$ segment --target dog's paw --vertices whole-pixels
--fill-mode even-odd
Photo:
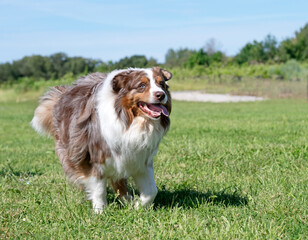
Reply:
[[[120,200],[124,203],[128,203],[133,201],[134,199],[132,195],[128,194],[129,195],[125,195],[121,197],[120,196]]]
[[[102,207],[100,208],[93,208],[94,213],[97,214],[101,214],[102,213],[104,208]]]
[[[140,201],[136,201],[134,205],[134,209],[137,210],[139,210],[141,206]]]

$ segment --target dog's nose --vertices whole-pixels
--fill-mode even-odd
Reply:
[[[158,91],[154,93],[155,98],[160,101],[162,101],[165,97],[165,93],[161,91]]]

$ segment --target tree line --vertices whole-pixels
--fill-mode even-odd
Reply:
[[[116,69],[131,67],[150,67],[156,65],[163,65],[170,68],[174,67],[193,68],[196,66],[208,66],[215,65],[222,66],[226,64],[234,64],[241,65],[245,64],[276,63],[284,63],[291,59],[299,61],[308,61],[308,23],[302,28],[296,32],[294,37],[288,38],[279,43],[275,37],[271,35],[266,36],[263,41],[255,41],[248,43],[242,47],[238,54],[233,57],[228,57],[222,52],[214,39],[210,39],[205,46],[197,50],[183,48],[175,50],[170,48],[165,54],[165,64],[159,64],[156,59],[147,57],[143,55],[135,55],[123,58],[118,61],[112,62],[113,61],[105,62],[98,60],[80,57],[70,57],[64,53],[56,53],[49,56],[34,55],[25,57],[20,60],[0,64],[0,83],[9,81],[13,82],[24,77],[29,77],[35,79],[58,79],[69,73],[75,75],[85,74],[95,71],[107,72]]]
[[[233,57],[229,57],[227,56],[215,46],[216,42],[212,39],[202,48],[198,50],[191,50],[186,48],[177,50],[169,49],[166,55],[166,60],[165,65],[168,67],[187,67],[192,68],[195,66],[209,66],[215,64],[236,64],[240,65],[247,64],[283,63],[293,59],[297,61],[308,61],[308,23],[296,33],[294,37],[286,39],[279,44],[276,38],[271,35],[267,35],[263,41],[255,41],[248,43],[242,47],[238,54]]]
[[[91,72],[97,71],[106,72],[116,69],[119,69],[129,67],[149,67],[158,64],[156,60],[152,58],[148,59],[144,56],[140,55],[135,55],[130,57],[126,57],[116,62],[110,61],[106,63],[100,60],[96,60],[82,57],[69,57],[66,53],[56,53],[49,56],[43,56],[39,55],[27,56],[19,60],[8,63],[0,64],[0,83],[9,81],[12,82],[16,81],[25,77],[29,77],[35,79],[43,79],[47,80],[54,79],[58,79],[68,74],[78,75],[83,74],[85,75]]]

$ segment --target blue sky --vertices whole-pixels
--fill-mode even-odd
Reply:
[[[288,37],[294,36],[294,32],[305,25],[308,21],[308,0],[291,0],[236,0],[230,1],[185,0],[130,1],[68,0],[0,0],[0,63],[19,59],[25,56],[36,54],[47,55],[57,52],[64,52],[71,56],[81,56],[104,60],[118,60],[123,57],[138,54],[154,57],[163,63],[165,54],[170,47],[176,49],[183,47],[199,49],[211,38],[216,39],[220,44],[221,49],[229,55],[235,55],[244,44],[253,40],[262,40],[268,34],[274,35],[280,41]]]

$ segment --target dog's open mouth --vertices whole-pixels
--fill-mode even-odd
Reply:
[[[159,118],[161,115],[162,114],[166,116],[167,118],[169,115],[169,113],[165,106],[164,106],[160,104],[151,104],[143,102],[139,102],[138,105],[139,107],[144,113],[153,118]]]

